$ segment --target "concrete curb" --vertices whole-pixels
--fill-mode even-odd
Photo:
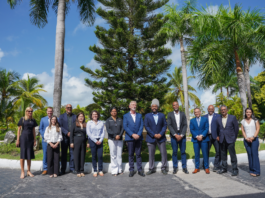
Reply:
[[[20,162],[21,161],[17,160],[0,159],[0,168],[20,169]],[[248,160],[247,153],[242,153],[244,154],[237,154],[237,156],[238,164],[247,163],[248,163]],[[41,171],[42,169],[42,161],[32,161],[31,164],[31,169],[37,171]],[[195,167],[195,163],[194,159],[191,159],[187,160],[187,168],[190,169],[194,169]],[[103,171],[107,173],[111,173],[111,168],[110,163],[103,163]],[[85,163],[85,172],[89,173],[92,172],[92,163]],[[259,151],[259,157],[260,161],[264,161],[265,159],[265,150],[263,151]],[[149,163],[147,162],[143,162],[142,164],[144,171],[148,171],[149,169]],[[129,164],[127,163],[123,163],[123,168],[124,172],[129,172]],[[169,171],[173,171],[173,165],[172,161],[168,161],[168,167]],[[162,164],[161,162],[155,162],[155,165],[157,169],[159,172]],[[210,167],[213,167],[214,157],[210,157],[209,162],[210,160]],[[178,167],[180,171],[182,169],[181,160],[179,160]],[[230,155],[229,157],[228,155],[228,164],[231,165]],[[65,171],[69,171],[69,164],[67,166],[67,170]],[[202,167],[202,157],[200,161]],[[137,170],[136,166],[136,162],[135,165],[135,170]]]

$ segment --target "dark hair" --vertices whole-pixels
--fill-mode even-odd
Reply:
[[[76,117],[76,126],[81,127],[79,122],[78,119],[79,116],[82,115],[84,116],[83,124],[83,128],[85,128],[86,127],[85,116],[83,112],[79,112]]]
[[[50,120],[49,127],[48,129],[51,130],[52,122],[51,121],[55,116],[56,120],[56,123],[55,124],[57,133],[58,132],[60,132],[60,128],[58,120],[56,116],[54,115],[53,115]]]
[[[245,120],[247,118],[246,114],[247,110],[251,110],[252,114],[251,117],[253,120],[257,120],[257,119],[254,115],[253,109],[249,108],[246,108],[245,111]]]
[[[98,111],[95,110],[91,111],[89,118],[90,116],[90,120],[92,120],[92,115],[94,112],[97,113],[98,117],[98,121],[100,118],[100,113]]]
[[[111,113],[111,112],[114,108],[118,113],[118,109],[115,107],[111,107],[109,112]]]
[[[196,109],[199,109],[201,112],[200,108],[196,107],[195,109],[194,107],[194,113]]]
[[[53,107],[47,107],[47,111],[48,109],[52,109],[53,111]]]

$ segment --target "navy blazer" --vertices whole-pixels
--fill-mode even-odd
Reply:
[[[217,118],[222,116],[219,114],[213,113],[213,116],[211,124],[211,134],[213,139],[216,139],[219,135],[218,131],[217,130]],[[207,114],[202,117],[206,117],[208,120],[208,115],[210,114]],[[208,122],[209,124],[209,119]]]
[[[160,134],[161,136],[160,140],[159,138],[158,141],[160,143],[166,141],[165,133],[167,128],[167,123],[164,114],[159,112],[158,115],[158,120],[156,125],[154,118],[153,113],[149,113],[145,115],[144,124],[146,131],[147,131],[146,142],[151,143],[153,143],[157,140],[154,137],[155,134]]]
[[[67,113],[63,113],[65,114],[60,115],[59,120],[60,125],[62,133],[62,134],[64,138],[66,137],[70,138],[67,136],[68,131],[69,133],[71,129],[68,128],[68,126]],[[74,114],[72,114],[72,118],[73,124],[72,126],[74,126],[76,119],[76,115]]]
[[[200,126],[199,127],[196,119],[196,117],[190,120],[190,129],[192,136],[192,142],[198,142],[197,138],[196,137],[196,136],[203,135],[202,143],[203,142],[208,142],[210,140],[208,136],[209,125],[208,120],[207,118],[203,117],[201,117],[200,124]]]
[[[133,141],[132,135],[135,134],[139,135],[141,137],[138,139],[143,140],[142,132],[143,130],[143,122],[142,115],[138,113],[136,113],[136,121],[134,122],[132,117],[130,113],[130,111],[123,116],[123,127],[126,132],[125,137],[125,141]]]
[[[222,143],[225,137],[227,143],[232,143],[236,142],[236,139],[239,131],[239,127],[238,122],[235,116],[234,115],[230,115],[228,114],[227,122],[225,128],[223,127],[222,120],[222,116],[217,118],[217,129],[219,134],[219,138],[220,138],[219,142]]]

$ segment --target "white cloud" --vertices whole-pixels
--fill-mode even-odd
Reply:
[[[98,63],[93,59],[88,63],[87,62],[86,67],[88,67],[93,70],[98,69],[100,69],[100,67],[99,63]]]
[[[213,86],[212,85],[209,89],[205,90],[204,89],[201,95],[200,94],[200,99],[204,107],[207,109],[208,106],[210,105],[214,105],[216,102],[216,95],[217,95],[221,92],[219,91],[215,94],[212,93]]]
[[[86,73],[82,73],[78,76],[71,76],[68,72],[68,67],[65,63],[64,66],[63,80],[62,95],[62,105],[68,104],[69,103],[73,105],[75,108],[78,104],[82,106],[86,106],[89,104],[93,103],[93,96],[92,94],[93,90],[85,85],[85,81],[83,80],[88,76],[84,74]],[[33,76],[37,77],[40,81],[40,84],[44,84],[44,89],[48,92],[42,92],[41,94],[48,102],[49,100],[49,105],[52,105],[53,98],[54,82],[54,69],[51,70],[51,75],[45,72],[38,74],[28,73],[24,73],[22,79],[26,79],[28,74],[31,78]]]
[[[76,26],[76,27],[73,32],[74,35],[77,31],[82,30],[84,31],[85,30],[89,28],[91,26],[88,26],[88,25],[81,22]],[[94,25],[91,27],[93,27],[97,25],[101,25],[106,22],[103,18],[99,17],[96,17],[96,19]]]
[[[214,6],[208,6],[206,9],[207,12],[212,15],[216,15],[218,11],[219,7],[220,6],[216,5]]]
[[[1,60],[5,55],[5,54],[0,47],[0,62]]]

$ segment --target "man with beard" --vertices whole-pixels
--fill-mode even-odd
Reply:
[[[138,174],[143,177],[145,176],[145,175],[142,169],[142,163],[141,152],[143,136],[142,137],[143,125],[143,121],[142,116],[140,113],[136,113],[136,109],[137,105],[136,101],[131,101],[129,106],[130,110],[130,112],[126,113],[123,117],[123,127],[126,132],[125,139],[127,143],[129,156],[129,166],[130,166],[129,170],[130,172],[129,177],[133,177],[134,175],[134,153],[136,154],[136,158],[137,164]]]
[[[167,157],[166,144],[166,140],[165,133],[167,128],[167,124],[164,113],[158,113],[159,103],[157,99],[153,99],[151,105],[151,107],[152,113],[145,114],[144,125],[147,132],[146,141],[148,146],[149,156],[149,171],[145,174],[150,175],[156,172],[155,170],[155,166],[154,162],[156,146],[157,144],[160,151],[162,160],[161,172],[165,175],[167,175],[166,167],[167,165]]]
[[[183,171],[185,174],[189,174],[186,163],[186,151],[185,153],[186,147],[186,138],[187,122],[186,117],[184,112],[180,112],[179,109],[179,105],[177,101],[176,101],[172,104],[174,111],[169,113],[167,119],[168,123],[168,127],[170,131],[171,140],[171,144],[173,152],[172,156],[173,162],[173,174],[176,174],[178,170],[178,160],[177,155],[178,151],[178,147],[180,147],[181,154],[182,166]]]

